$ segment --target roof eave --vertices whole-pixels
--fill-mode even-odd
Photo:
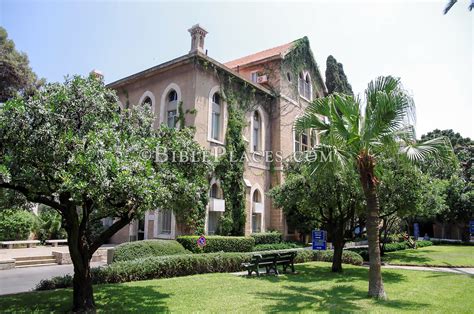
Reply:
[[[168,70],[186,63],[192,57],[196,55],[196,53],[190,53],[171,60],[155,66],[147,69],[128,76],[123,78],[107,84],[107,87],[112,88],[117,88],[123,85],[128,84],[144,77],[148,77],[154,75],[158,72]]]
[[[244,81],[256,89],[268,95],[273,96],[272,92],[268,89],[253,82],[244,77],[237,72],[232,69],[200,52],[197,51],[192,53],[187,54],[169,61],[139,72],[121,79],[108,84],[107,83],[107,87],[116,89],[122,86],[133,82],[139,79],[151,76],[156,74],[162,71],[167,71],[173,68],[187,63],[194,57],[198,57],[210,62],[232,75]]]

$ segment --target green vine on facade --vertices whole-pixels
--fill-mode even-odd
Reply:
[[[305,36],[295,41],[293,46],[291,50],[285,58],[284,64],[296,79],[298,79],[299,73],[304,70],[310,70],[312,79],[313,78],[312,82],[312,86],[314,90],[318,86],[324,86],[324,81],[318,69],[319,69],[312,52],[310,46],[309,39]],[[296,96],[298,93],[298,84],[294,84],[295,88]]]
[[[245,113],[251,110],[255,107],[257,90],[251,84],[237,79],[230,73],[214,65],[213,63],[201,58],[197,58],[197,64],[206,70],[213,70],[220,83],[221,95],[227,106],[227,111],[228,115],[224,146],[225,152],[218,160],[215,167],[215,176],[219,179],[226,205],[226,210],[219,220],[217,232],[222,235],[240,235],[244,234],[246,219],[246,188],[244,183],[244,179],[246,143],[243,137],[243,131],[246,126]]]
[[[228,116],[228,121],[225,142],[225,153],[218,161],[215,170],[216,175],[220,180],[226,205],[226,210],[219,221],[218,232],[223,235],[243,235],[246,219],[245,204],[245,187],[243,179],[244,169],[244,156],[246,149],[246,144],[242,136],[242,132],[245,126],[244,111],[235,103],[235,98],[229,97],[227,92],[226,97]]]

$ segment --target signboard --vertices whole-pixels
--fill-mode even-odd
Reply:
[[[471,220],[470,223],[470,233],[474,235],[474,220]]]
[[[323,230],[313,230],[312,233],[312,249],[315,250],[326,250],[327,232]]]
[[[200,236],[197,241],[197,245],[201,248],[204,248],[202,247],[206,246],[206,238],[204,236]]]
[[[414,223],[414,237],[415,241],[418,240],[418,239],[420,236],[419,224],[418,223]]]

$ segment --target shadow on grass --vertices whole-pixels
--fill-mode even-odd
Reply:
[[[395,264],[399,263],[406,264],[430,264],[430,262],[433,262],[433,259],[422,255],[432,252],[436,251],[425,250],[421,251],[422,250],[402,250],[402,251],[386,253],[383,258],[383,260],[389,262],[389,263],[393,262]]]
[[[342,273],[330,273],[330,267],[316,267],[309,265],[297,265],[297,274],[289,274],[285,276],[276,276],[246,277],[250,280],[261,280],[280,283],[282,289],[278,292],[266,292],[262,291],[257,294],[259,298],[271,300],[273,304],[266,306],[265,311],[273,312],[274,311],[282,312],[289,311],[320,311],[341,312],[339,311],[350,312],[364,310],[359,304],[371,302],[383,308],[403,309],[418,310],[428,305],[426,304],[412,301],[400,300],[390,300],[384,301],[372,300],[367,296],[366,284],[363,289],[357,287],[356,283],[361,281],[368,282],[368,269],[362,268],[348,268]],[[405,275],[394,272],[384,272],[383,277],[386,284],[401,282],[407,279]]]
[[[266,280],[276,282],[283,280],[291,282],[298,282],[305,283],[321,281],[338,283],[358,281],[359,280],[368,281],[368,268],[356,267],[358,268],[351,267],[346,269],[341,273],[334,273],[330,271],[330,266],[301,265],[302,264],[296,266],[297,274],[289,274],[285,277],[280,277],[272,275],[258,277],[252,276],[246,276],[243,278]],[[383,272],[383,282],[392,283],[403,281],[407,279],[405,275],[393,272]]]
[[[168,308],[163,301],[171,295],[160,293],[151,286],[131,286],[120,284],[115,285],[104,285],[94,286],[94,293],[97,309],[108,312],[121,312],[125,310],[128,312],[169,312]],[[72,289],[61,289],[52,291],[43,291],[26,295],[24,293],[0,297],[0,312],[68,312],[72,309]]]

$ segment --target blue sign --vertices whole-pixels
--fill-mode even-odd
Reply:
[[[326,250],[327,232],[323,230],[313,230],[312,233],[312,249],[315,250]]]
[[[204,248],[202,247],[206,246],[206,238],[204,236],[200,236],[197,241],[197,245],[201,248]]]
[[[418,223],[414,223],[414,235],[415,241],[418,240],[418,239],[420,236],[419,224]]]
[[[474,220],[471,220],[470,223],[470,233],[473,234],[474,234]]]

